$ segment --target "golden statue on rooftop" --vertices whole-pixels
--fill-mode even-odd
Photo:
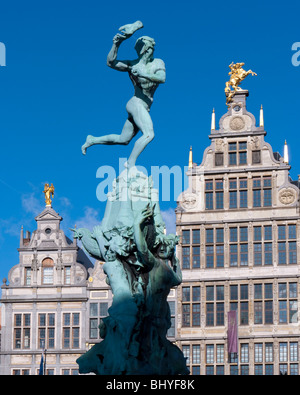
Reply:
[[[244,79],[250,74],[257,76],[257,74],[251,70],[245,71],[243,67],[245,63],[235,63],[234,65],[233,61],[229,66],[229,67],[231,71],[228,73],[230,77],[230,81],[226,82],[225,92],[227,97],[226,104],[232,103],[232,99],[236,92],[242,90],[239,86]],[[230,87],[234,88],[233,89],[232,91]]]
[[[55,189],[52,183],[50,187],[48,183],[46,183],[43,191],[45,195],[46,207],[49,206],[51,207],[52,200],[54,196],[54,193]]]

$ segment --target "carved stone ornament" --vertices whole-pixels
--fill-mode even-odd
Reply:
[[[230,121],[230,125],[229,125],[231,130],[237,131],[242,130],[245,126],[245,122],[243,118],[239,116],[237,116],[231,119],[233,120]]]
[[[196,194],[190,193],[185,193],[182,197],[181,203],[180,201],[182,207],[186,210],[190,210],[196,207],[197,203],[197,198]]]
[[[251,149],[253,150],[257,150],[260,146],[260,142],[258,137],[256,136],[254,137],[252,137],[251,140]]]
[[[296,198],[295,192],[293,189],[287,188],[285,189],[283,189],[279,194],[279,199],[281,203],[285,205],[289,205],[295,202]]]
[[[224,150],[224,141],[222,139],[218,139],[217,141],[216,139],[215,147],[216,151],[218,151],[219,152]]]

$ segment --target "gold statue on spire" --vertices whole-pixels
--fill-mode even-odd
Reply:
[[[251,70],[245,71],[243,67],[245,63],[238,63],[234,64],[233,61],[229,66],[229,67],[231,71],[228,73],[230,77],[230,79],[226,84],[225,91],[227,98],[226,104],[232,103],[232,99],[236,92],[242,90],[239,86],[244,79],[250,74],[257,76],[257,74]],[[233,89],[232,91],[230,87],[230,85]]]
[[[51,207],[52,200],[54,196],[54,193],[55,189],[52,183],[50,187],[48,183],[46,183],[43,191],[45,195],[46,207]]]

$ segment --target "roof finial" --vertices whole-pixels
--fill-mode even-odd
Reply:
[[[24,242],[24,229],[22,224],[21,228],[20,237],[20,247],[22,247]]]
[[[289,164],[289,155],[287,142],[285,139],[284,152],[284,163]]]
[[[260,123],[259,125],[260,127],[264,127],[264,118],[263,105],[261,105],[260,114]]]
[[[211,130],[216,130],[215,117],[215,109],[213,109],[211,123]]]
[[[190,147],[189,158],[189,168],[192,168],[193,166],[193,157],[192,146]]]

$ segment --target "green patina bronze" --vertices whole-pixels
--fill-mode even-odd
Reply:
[[[164,83],[166,78],[165,65],[162,60],[153,58],[155,42],[153,39],[147,36],[142,36],[136,41],[135,48],[138,58],[134,60],[118,60],[117,57],[119,48],[122,42],[132,36],[135,31],[143,27],[142,22],[138,21],[133,24],[124,26],[119,29],[122,33],[118,33],[113,39],[113,45],[108,55],[107,60],[108,66],[116,70],[128,73],[135,89],[134,96],[127,102],[126,109],[128,113],[128,118],[125,123],[121,134],[111,134],[99,137],[88,136],[86,142],[82,147],[83,154],[86,154],[86,149],[96,144],[113,145],[117,144],[128,145],[140,130],[143,134],[136,142],[126,165],[129,168],[135,166],[137,158],[145,148],[154,138],[154,132],[152,120],[149,113],[153,100],[154,94],[159,84]]]
[[[80,240],[88,253],[93,257],[104,262],[103,268],[113,294],[113,303],[99,328],[102,341],[94,346],[85,354],[77,360],[81,373],[95,373],[101,375],[165,375],[188,374],[185,359],[180,349],[167,339],[167,332],[171,325],[170,309],[167,300],[170,289],[179,285],[182,280],[181,270],[175,251],[178,240],[178,236],[165,234],[165,225],[161,215],[158,198],[158,191],[153,188],[152,179],[141,172],[134,166],[137,157],[149,142],[152,124],[148,111],[152,102],[153,94],[159,83],[164,82],[165,70],[163,62],[152,58],[154,41],[146,36],[137,40],[136,48],[139,55],[138,60],[121,62],[116,60],[117,50],[121,42],[143,26],[140,22],[120,28],[122,34],[115,35],[113,47],[108,57],[108,63],[111,67],[128,72],[135,86],[135,94],[127,106],[129,116],[121,136],[112,135],[97,139],[89,136],[83,150],[93,144],[121,144],[120,139],[126,138],[130,140],[139,128],[144,135],[137,141],[126,168],[113,183],[113,191],[109,193],[104,217],[100,225],[91,230],[85,229],[74,230],[74,236]]]

